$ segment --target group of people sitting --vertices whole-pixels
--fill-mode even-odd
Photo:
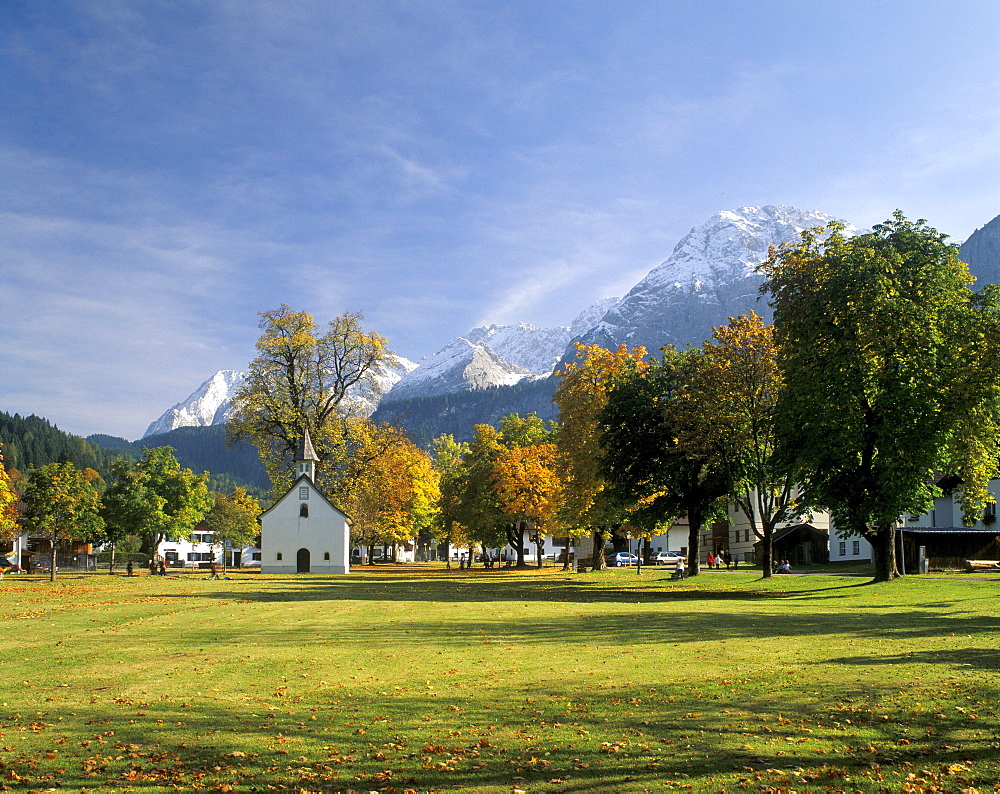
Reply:
[[[772,572],[776,574],[780,573],[787,574],[791,573],[791,569],[790,560],[784,560],[776,561],[772,567]]]

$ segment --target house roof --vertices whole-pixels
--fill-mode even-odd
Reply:
[[[772,543],[780,540],[796,532],[805,531],[811,534],[816,534],[828,536],[828,533],[824,530],[819,529],[808,523],[801,523],[787,526],[775,531],[772,537]]]
[[[349,524],[353,523],[353,519],[345,512],[330,501],[315,485],[307,475],[301,475],[284,494],[280,497],[266,510],[261,513],[258,517],[258,521],[273,510],[289,496],[299,485],[303,483],[309,486],[325,503],[345,517]]]

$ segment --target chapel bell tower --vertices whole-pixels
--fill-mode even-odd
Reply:
[[[306,428],[299,449],[295,459],[296,467],[295,478],[297,479],[304,475],[312,482],[314,482],[315,472],[315,464],[319,462],[319,458],[316,454],[312,445],[308,430]]]

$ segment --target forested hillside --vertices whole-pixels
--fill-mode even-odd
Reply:
[[[97,445],[81,437],[64,432],[44,418],[33,415],[26,417],[0,411],[0,452],[3,456],[5,468],[14,468],[23,472],[30,468],[53,462],[71,462],[81,468],[91,468],[107,476],[109,460],[115,456]]]
[[[389,422],[404,429],[417,446],[427,448],[433,439],[442,434],[450,434],[460,441],[471,440],[474,424],[497,424],[501,418],[512,413],[524,415],[534,412],[543,419],[557,419],[558,411],[552,400],[558,380],[554,375],[543,379],[519,383],[513,386],[500,386],[435,396],[383,402],[372,417],[375,422]]]
[[[95,434],[85,439],[61,430],[45,418],[0,412],[0,451],[7,469],[16,469],[24,473],[29,469],[53,462],[71,462],[81,468],[92,468],[108,479],[111,459],[121,456],[138,459],[146,447],[172,446],[176,451],[176,456],[181,465],[198,473],[209,471],[211,489],[229,493],[237,486],[243,486],[260,495],[271,486],[253,447],[243,443],[227,448],[225,426],[187,427],[134,442],[102,434]]]
[[[136,442],[129,442],[124,439],[105,435],[91,435],[87,440],[99,445],[109,452],[115,452],[137,458],[141,456],[144,448],[170,446],[175,449],[177,458],[181,465],[196,472],[209,471],[211,475],[210,487],[228,493],[238,484],[258,491],[270,488],[270,483],[260,462],[255,447],[240,442],[228,448],[226,441],[226,429],[223,424],[203,427],[182,427],[169,432],[146,437]]]

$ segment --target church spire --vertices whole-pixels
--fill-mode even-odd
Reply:
[[[314,481],[315,469],[315,464],[320,461],[314,450],[310,437],[308,429],[305,429],[295,461],[296,465],[296,477],[306,476],[312,481]]]

